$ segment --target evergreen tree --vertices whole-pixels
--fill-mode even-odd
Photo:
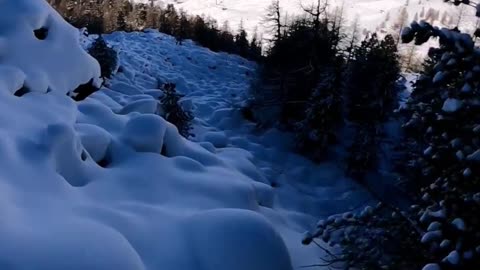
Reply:
[[[341,80],[341,71],[335,68],[329,68],[321,72],[318,84],[314,90],[306,106],[306,118],[298,123],[296,130],[297,146],[300,151],[318,161],[326,158],[326,152],[329,146],[336,142],[337,138],[337,131],[343,121],[342,109]]]
[[[100,35],[91,46],[88,50],[89,54],[93,57],[99,62],[101,69],[101,76],[104,78],[110,78],[117,67],[118,62],[117,58],[117,54],[115,50],[109,47],[101,35]]]
[[[235,45],[237,49],[237,51],[239,55],[244,57],[248,57],[250,52],[248,51],[250,50],[249,46],[249,42],[247,38],[247,33],[243,27],[243,21],[241,21],[239,28],[238,33],[235,37]]]

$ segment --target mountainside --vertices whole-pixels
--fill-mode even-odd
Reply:
[[[303,233],[315,225],[317,220],[365,205],[371,198],[332,163],[317,165],[291,152],[286,146],[291,137],[275,130],[258,136],[253,125],[242,118],[238,107],[247,93],[256,68],[255,64],[237,56],[211,52],[188,41],[179,46],[174,38],[154,31],[145,33],[114,33],[104,37],[118,52],[120,65],[117,74],[96,93],[77,103],[71,97],[82,91],[81,85],[99,85],[100,70],[97,62],[80,47],[78,30],[69,25],[43,1],[0,1],[0,101],[3,112],[0,121],[0,158],[0,183],[2,194],[0,232],[0,265],[7,269],[122,269],[289,270],[317,263],[322,252],[317,247],[301,245]],[[181,103],[195,115],[192,141],[185,139],[172,124],[166,121],[167,115],[159,101],[166,94],[162,85],[172,82],[185,97]]]
[[[454,27],[459,25],[461,29],[471,31],[476,22],[474,11],[461,6],[457,8],[452,5],[447,5],[441,0],[357,0],[353,1],[333,0],[329,1],[330,10],[334,10],[334,8],[343,6],[348,22],[345,23],[348,27],[357,16],[360,26],[367,31],[372,31],[379,30],[396,32],[392,28],[397,21],[402,19],[403,14],[402,9],[406,9],[408,17],[405,21],[407,23],[415,19],[425,19],[434,23],[440,26]],[[253,0],[240,1],[232,0],[184,0],[180,1],[176,0],[160,0],[156,2],[162,5],[173,4],[178,8],[182,8],[192,14],[204,14],[216,19],[221,24],[225,21],[229,21],[234,29],[242,19],[246,29],[251,32],[258,27],[259,32],[266,32],[265,26],[262,23],[266,8],[270,5],[271,0],[261,0],[257,1]],[[291,15],[301,12],[300,2],[307,6],[313,1],[307,0],[300,1],[294,0],[282,0],[280,3],[283,11]],[[148,0],[134,0],[138,2],[151,2]]]

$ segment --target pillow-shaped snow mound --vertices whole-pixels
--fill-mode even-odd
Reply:
[[[97,62],[84,51],[79,42],[79,31],[64,21],[60,15],[43,0],[0,0],[0,67],[5,66],[18,70],[21,75],[15,76],[15,87],[24,86],[30,91],[43,92],[52,91],[64,93],[74,90],[80,85],[85,84],[91,81],[98,86],[100,74],[100,68]]]

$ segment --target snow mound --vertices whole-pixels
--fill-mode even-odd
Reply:
[[[444,112],[451,113],[457,112],[459,110],[463,107],[463,102],[460,100],[453,98],[447,98],[444,103],[442,109]]]
[[[78,30],[65,22],[45,1],[18,0],[14,1],[1,0],[0,5],[0,67],[2,71],[8,68],[8,73],[15,76],[9,76],[9,84],[13,84],[14,90],[18,90],[24,86],[29,91],[45,93],[51,91],[59,92],[64,94],[75,89],[80,85],[93,81],[98,87],[100,71],[98,63],[83,50],[79,43]]]

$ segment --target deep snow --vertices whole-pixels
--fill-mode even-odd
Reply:
[[[171,37],[152,31],[145,33],[115,33],[105,37],[119,53],[121,70],[106,86],[82,102],[75,103],[66,93],[91,80],[98,82],[99,67],[79,46],[77,30],[68,25],[43,1],[19,0],[0,0],[0,160],[1,219],[0,227],[0,265],[2,269],[123,269],[288,270],[319,262],[321,251],[314,246],[301,246],[302,233],[313,226],[318,219],[362,206],[370,197],[349,179],[344,178],[342,170],[331,164],[315,165],[287,149],[289,136],[273,130],[257,135],[253,125],[242,119],[237,105],[243,101],[256,68],[255,64],[236,56],[212,52],[188,42],[181,46]],[[185,94],[184,106],[190,106],[195,114],[194,142],[180,136],[176,128],[157,115],[161,112],[157,98],[162,94],[157,88],[159,82],[175,82],[179,91]],[[34,30],[44,27],[48,29],[47,39],[36,39]],[[25,84],[32,91],[20,97],[12,95]]]

